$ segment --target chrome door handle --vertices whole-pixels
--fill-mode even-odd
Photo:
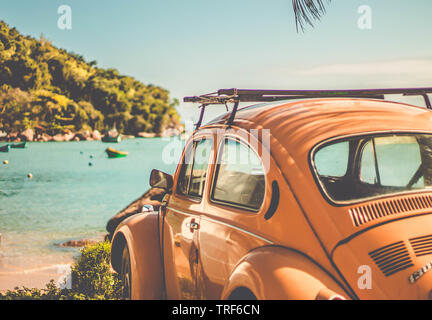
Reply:
[[[192,223],[187,223],[186,226],[191,229],[195,230],[199,229],[199,224],[194,222],[190,222]]]

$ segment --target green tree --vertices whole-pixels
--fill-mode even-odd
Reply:
[[[101,130],[115,127],[121,132],[127,134],[135,134],[141,131],[160,132],[166,126],[181,123],[175,107],[179,103],[171,99],[168,90],[151,84],[146,85],[131,77],[122,75],[114,68],[104,69],[97,67],[95,61],[86,62],[83,56],[54,46],[43,36],[38,40],[28,36],[23,36],[15,29],[0,20],[0,83],[6,85],[0,92],[0,126],[6,131],[17,131],[37,125],[44,126],[52,135],[68,129],[75,130]]]

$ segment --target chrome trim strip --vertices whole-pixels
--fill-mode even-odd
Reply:
[[[268,243],[269,244],[273,245],[275,243],[274,242],[258,235],[233,225],[223,222],[210,218],[209,217],[195,214],[186,212],[167,206],[166,208],[175,212],[186,215],[190,215],[198,217],[205,220],[223,225],[236,230],[254,237]]]
[[[188,212],[183,211],[178,209],[173,208],[169,206],[166,206],[167,209],[174,211],[181,214],[194,216],[197,217],[201,217],[200,215]]]
[[[258,235],[251,232],[247,231],[243,229],[230,224],[213,219],[205,216],[200,216],[204,219],[212,222],[221,224],[225,226],[229,227],[244,233],[252,236],[259,239],[272,245],[274,244],[274,242]]]

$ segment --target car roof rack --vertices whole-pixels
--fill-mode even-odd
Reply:
[[[401,88],[379,89],[365,89],[343,90],[266,90],[244,89],[221,89],[215,92],[198,96],[190,96],[184,98],[184,102],[199,103],[201,110],[199,119],[196,125],[196,130],[201,126],[205,110],[208,105],[219,104],[227,105],[227,103],[234,103],[234,106],[226,123],[230,126],[233,122],[240,102],[270,102],[286,100],[313,98],[333,98],[340,97],[359,98],[384,99],[386,95],[401,94],[405,96],[422,96],[428,109],[432,110],[432,106],[428,94],[432,94],[432,87],[425,87],[423,88]]]

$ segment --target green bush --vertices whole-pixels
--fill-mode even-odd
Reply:
[[[81,250],[81,255],[77,262],[72,268],[72,291],[81,294],[83,294],[91,299],[117,299],[121,298],[121,293],[122,289],[121,282],[117,274],[111,272],[110,263],[110,258],[111,246],[109,242],[102,242],[91,246],[86,247]]]
[[[110,268],[110,255],[111,247],[109,242],[102,242],[86,247],[81,250],[81,254],[71,269],[72,275],[72,289],[62,289],[58,288],[53,279],[46,285],[46,289],[27,288],[25,287],[7,291],[4,295],[0,293],[0,300],[114,300],[122,298],[122,284],[117,274],[112,272]]]

